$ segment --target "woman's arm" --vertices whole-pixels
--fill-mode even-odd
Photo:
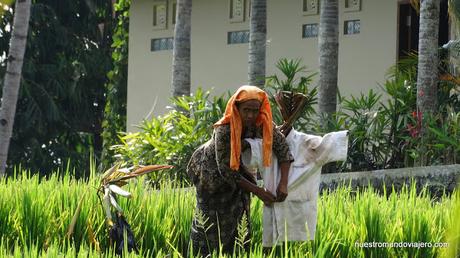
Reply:
[[[279,164],[281,174],[280,181],[277,188],[277,195],[276,200],[277,202],[281,202],[285,200],[288,195],[288,191],[287,186],[288,182],[289,170],[291,163],[290,161],[284,161]]]
[[[244,177],[240,177],[237,181],[238,186],[245,191],[250,192],[254,194],[260,199],[264,202],[265,205],[270,205],[277,200],[276,199],[269,191],[264,188],[259,187],[249,181],[245,178]]]
[[[289,147],[284,136],[276,126],[274,126],[273,137],[273,152],[277,157],[279,162],[280,172],[280,181],[277,188],[277,196],[276,201],[281,202],[285,200],[288,194],[288,190],[287,188],[289,172],[291,162],[294,160],[290,152]]]
[[[268,191],[263,188],[259,187],[254,183],[245,178],[244,174],[247,174],[250,179],[252,176],[243,164],[240,164],[240,167],[239,171],[235,171],[231,170],[230,165],[230,128],[224,125],[216,128],[214,133],[215,141],[215,152],[216,160],[220,176],[228,183],[233,186],[234,184],[238,187],[245,191],[250,192],[254,194],[259,198],[267,205],[269,205],[275,201],[275,197]]]

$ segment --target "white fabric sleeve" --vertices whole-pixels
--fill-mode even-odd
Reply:
[[[251,147],[249,152],[249,150],[245,153],[243,153],[243,161],[245,165],[246,166],[250,169],[259,169],[259,170],[263,168],[262,151],[262,140],[260,139],[245,138],[244,140],[246,140],[250,145]]]
[[[348,147],[348,131],[344,131],[332,132],[327,134],[323,136],[320,144],[312,149],[316,152],[318,156],[317,161],[320,166],[330,162],[346,160]]]

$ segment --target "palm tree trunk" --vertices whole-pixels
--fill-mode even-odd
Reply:
[[[421,0],[420,11],[419,43],[418,56],[417,89],[417,115],[419,111],[421,115],[421,147],[419,151],[420,153],[420,166],[424,166],[428,164],[425,140],[427,129],[425,125],[428,117],[437,112],[437,95],[438,73],[438,32],[439,22],[440,0]],[[420,119],[418,114],[416,118]]]
[[[8,153],[9,145],[12,134],[17,101],[24,55],[26,47],[30,14],[31,0],[16,0],[12,34],[10,41],[10,45],[7,64],[7,68],[4,80],[1,106],[0,111],[0,177],[5,176],[6,164]]]
[[[420,10],[420,21],[418,59],[417,90],[417,109],[424,116],[430,113],[435,113],[437,109],[437,93],[438,71],[438,32],[439,20],[440,0],[422,0]]]
[[[320,73],[318,97],[319,111],[322,121],[323,130],[327,130],[328,126],[328,122],[332,115],[332,114],[336,112],[337,100],[337,89],[338,67],[338,0],[322,0],[320,8],[319,43],[319,64]]]
[[[266,25],[267,15],[266,11],[267,7],[267,0],[252,0],[251,5],[250,30],[249,42],[248,73],[248,84],[256,86],[263,87],[265,83],[265,73],[266,51],[266,37],[267,27]]]
[[[449,0],[448,2],[449,6],[449,10],[451,10],[449,13],[449,40],[459,40],[460,28],[460,13],[458,12],[460,9],[460,2],[456,0]],[[449,53],[449,57],[450,71],[455,77],[459,76],[458,66],[459,62],[458,53],[454,49],[450,49]]]
[[[191,56],[190,52],[191,44],[191,18],[192,0],[177,0],[176,22],[174,32],[173,62],[172,85],[172,93],[173,97],[186,95],[190,95],[191,87]]]
[[[337,101],[338,55],[338,38],[339,34],[338,25],[338,0],[322,0],[320,6],[320,14],[319,35],[318,39],[320,74],[318,96],[318,102],[321,125],[324,131],[329,131],[331,127],[329,125],[333,115],[336,111]],[[336,163],[331,163],[323,166],[322,173],[336,173]]]

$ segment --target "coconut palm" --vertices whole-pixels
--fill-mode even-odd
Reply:
[[[458,35],[460,28],[459,29],[460,17],[460,0],[448,0],[448,6],[451,29],[450,34],[451,32],[451,39],[459,39],[456,36]]]
[[[460,52],[460,41],[459,37],[460,33],[460,0],[448,0],[449,9],[450,38],[450,41],[442,47],[449,50],[451,71],[450,71],[455,77],[459,76],[458,72]]]
[[[329,131],[330,127],[329,125],[333,115],[336,111],[338,86],[337,87],[338,73],[338,38],[339,34],[338,29],[338,0],[322,0],[320,7],[320,18],[318,42],[319,60],[319,72],[320,74],[318,92],[318,108],[321,124],[324,131]],[[322,173],[333,173],[336,171],[336,167],[334,163],[323,166]]]
[[[439,22],[440,0],[422,0],[420,6],[420,18],[419,41],[419,50],[417,84],[417,110],[423,115],[430,113],[434,113],[437,109],[437,93],[438,71],[438,32]]]
[[[248,84],[256,86],[263,87],[265,83],[265,73],[266,51],[266,25],[267,15],[266,11],[267,5],[267,0],[251,0],[251,6],[249,46],[248,67]]]
[[[191,40],[191,18],[192,0],[177,0],[176,22],[174,30],[173,57],[172,87],[172,93],[173,97],[186,95],[190,95],[191,88],[190,84],[191,72],[191,60],[190,56]]]
[[[420,0],[420,6],[419,49],[417,81],[417,117],[421,122],[421,131],[422,143],[425,137],[427,129],[424,125],[428,116],[435,113],[437,109],[438,62],[438,32],[439,22],[440,0]],[[420,159],[421,165],[426,165],[427,161],[426,152],[426,146],[422,144]]]
[[[336,111],[337,101],[337,89],[338,67],[338,38],[339,34],[338,29],[338,0],[326,0],[321,1],[320,14],[319,35],[318,40],[320,73],[318,94],[319,114],[322,119],[322,125],[325,130],[327,130],[327,123],[331,117]]]
[[[26,47],[31,5],[31,0],[24,0],[22,1],[16,1],[12,34],[8,56],[7,69],[4,80],[3,90],[1,102],[0,115],[0,177],[5,175],[5,171],[9,145],[12,133],[17,101],[24,55]]]

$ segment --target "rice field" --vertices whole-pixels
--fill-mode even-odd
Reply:
[[[371,187],[356,193],[346,186],[338,190],[321,196],[318,209],[318,223],[315,241],[288,244],[275,249],[269,254],[264,254],[261,246],[262,230],[262,202],[253,198],[252,207],[253,238],[249,257],[256,257],[454,257],[459,256],[459,246],[460,224],[457,220],[460,216],[460,196],[458,192],[434,201],[425,191],[417,195],[414,187],[409,187],[398,193],[390,191],[386,195],[379,195]],[[36,176],[29,176],[24,172],[20,172],[16,177],[0,180],[0,257],[111,257],[115,256],[108,246],[107,233],[104,221],[104,214],[96,193],[99,182],[94,173],[88,181],[76,180],[67,175],[60,178],[56,175],[41,180]],[[133,199],[120,199],[120,203],[133,230],[140,249],[140,254],[126,253],[123,257],[183,257],[187,247],[192,216],[194,212],[195,194],[193,189],[175,188],[171,185],[163,185],[161,190],[150,189],[140,180],[123,187],[133,193]],[[68,237],[67,232],[80,199],[84,199],[73,235]],[[381,243],[409,244],[417,246],[377,247]],[[448,247],[433,247],[437,243],[447,243]],[[376,245],[376,247],[365,247],[365,245]],[[216,253],[214,257],[223,256]],[[236,253],[234,257],[241,256]]]

